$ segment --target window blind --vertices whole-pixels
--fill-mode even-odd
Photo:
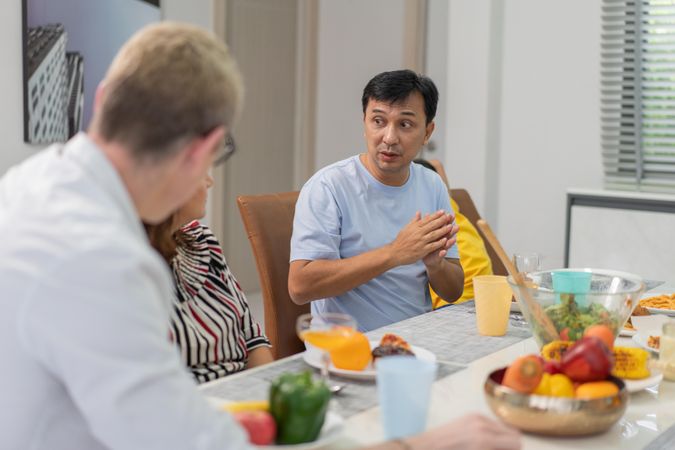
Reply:
[[[606,188],[675,192],[675,0],[603,0],[602,7],[601,72],[601,99],[602,153]]]

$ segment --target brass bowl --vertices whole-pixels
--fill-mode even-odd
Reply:
[[[608,380],[614,382],[619,388],[619,392],[614,396],[589,400],[521,394],[510,388],[500,385],[506,368],[502,368],[494,371],[489,375],[484,385],[484,389],[488,404],[494,413],[506,423],[525,432],[544,435],[557,436],[579,436],[595,434],[606,431],[622,417],[627,406],[629,395],[622,380],[611,376]]]

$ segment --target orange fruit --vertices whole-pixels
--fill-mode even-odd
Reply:
[[[533,392],[533,394],[538,395],[547,396],[551,395],[551,374],[547,373],[543,373],[542,377],[540,382],[536,388]]]
[[[550,376],[550,395],[556,397],[568,397],[570,398],[575,396],[574,387],[572,382],[569,377],[563,374],[555,374]]]
[[[614,334],[609,326],[602,324],[598,324],[587,327],[584,333],[584,337],[595,337],[601,340],[608,348],[611,351],[613,348],[615,338]]]
[[[370,344],[367,338],[363,333],[353,331],[341,346],[335,349],[330,351],[330,354],[333,365],[337,368],[345,370],[362,371],[367,367],[371,359],[371,351]]]
[[[612,382],[608,381],[598,381],[594,382],[589,382],[581,384],[576,388],[575,396],[580,399],[591,399],[615,396],[619,391],[618,386]]]

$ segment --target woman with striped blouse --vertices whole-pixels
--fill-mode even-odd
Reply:
[[[228,267],[218,241],[209,228],[196,221],[205,215],[207,192],[214,180],[208,175],[202,185],[189,202],[165,221],[157,225],[145,225],[152,246],[164,257],[171,269],[175,283],[175,292],[171,314],[171,338],[179,347],[182,360],[191,371],[197,382],[201,383],[272,361],[270,345],[259,324],[253,317],[244,293]]]

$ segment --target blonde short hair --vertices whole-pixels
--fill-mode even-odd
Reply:
[[[219,126],[231,127],[240,110],[243,94],[241,75],[236,63],[225,45],[209,32],[191,25],[165,22],[143,28],[123,46],[113,61],[103,81],[105,95],[92,124],[104,139],[125,145],[138,160],[150,157],[160,159],[171,154],[173,150],[188,139],[204,135]]]

